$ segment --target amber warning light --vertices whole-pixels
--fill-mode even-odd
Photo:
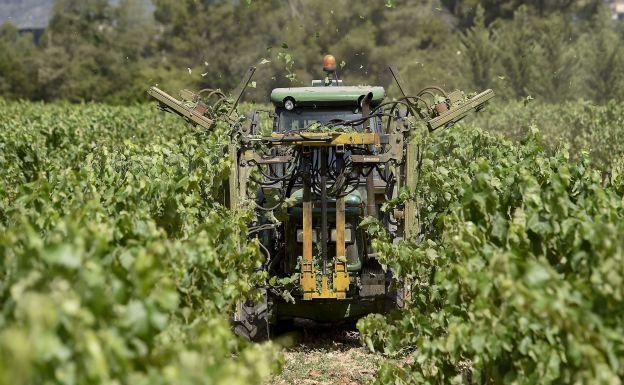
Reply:
[[[323,59],[323,70],[330,73],[335,71],[336,69],[336,60],[334,56],[332,55],[325,55]]]

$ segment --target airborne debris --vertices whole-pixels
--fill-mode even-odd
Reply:
[[[386,0],[385,6],[389,8],[395,8],[396,6],[396,0]]]

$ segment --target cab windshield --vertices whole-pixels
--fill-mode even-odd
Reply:
[[[278,110],[279,117],[278,120],[277,132],[282,132],[299,131],[308,128],[315,123],[325,124],[344,121],[350,121],[358,119],[362,117],[361,112],[356,109],[341,108],[321,109],[297,109],[290,111],[283,109]],[[377,124],[375,124],[375,118],[371,118],[371,128],[377,132]],[[362,124],[354,127],[357,130],[362,130]]]

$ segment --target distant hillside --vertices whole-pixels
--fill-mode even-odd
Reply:
[[[54,3],[54,0],[0,0],[0,25],[7,21],[14,24],[20,29],[42,29],[46,27],[51,16]],[[142,0],[146,11],[153,11],[153,6],[150,0]],[[108,0],[112,4],[117,4],[121,0]]]
[[[54,2],[54,0],[0,0],[0,24],[9,21],[21,29],[38,29],[45,28],[50,18]]]

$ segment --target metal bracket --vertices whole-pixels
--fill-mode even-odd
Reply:
[[[438,128],[443,126],[446,127],[450,127],[468,115],[473,110],[478,111],[484,107],[485,103],[494,97],[494,91],[489,89],[464,102],[461,106],[452,108],[440,115],[426,122],[430,131],[433,131]]]
[[[214,121],[204,116],[196,110],[184,106],[183,102],[175,98],[156,87],[152,87],[148,90],[148,94],[157,100],[162,109],[170,111],[184,118],[188,121],[210,130],[214,124]]]
[[[407,97],[407,89],[403,87],[403,82],[397,69],[393,66],[389,66],[388,68],[396,83],[403,97]]]
[[[404,139],[402,134],[388,134],[388,144],[390,148],[385,152],[381,154],[375,155],[351,155],[351,160],[355,163],[386,163],[392,160],[398,163],[403,160],[403,147]]]
[[[265,157],[252,150],[248,150],[243,153],[243,160],[248,164],[254,163],[261,164],[270,164],[289,163],[294,158],[290,155],[283,155],[271,156]]]
[[[255,73],[256,67],[250,66],[247,72],[244,76],[239,84],[233,93],[234,98],[234,102],[229,111],[227,116],[230,116],[236,108],[241,99],[243,94],[252,78],[254,73]]]

